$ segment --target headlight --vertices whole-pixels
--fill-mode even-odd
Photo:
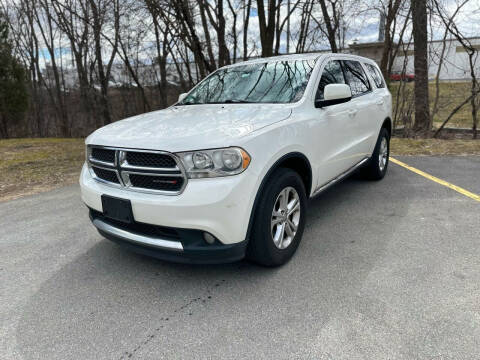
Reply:
[[[204,150],[178,153],[176,154],[181,160],[185,168],[188,178],[200,178],[226,176],[238,174],[244,171],[248,166],[251,159],[248,153],[243,149],[235,147],[229,147],[231,148]]]

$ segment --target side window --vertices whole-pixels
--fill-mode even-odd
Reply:
[[[346,79],[351,89],[352,96],[357,96],[365,93],[371,90],[370,84],[366,75],[361,65],[358,61],[344,60],[343,63],[345,74]]]
[[[342,69],[341,62],[338,60],[333,60],[328,62],[324,68],[321,77],[317,91],[315,99],[320,100],[324,100],[324,89],[326,85],[331,84],[345,84],[345,81]]]
[[[375,66],[371,64],[367,63],[365,63],[365,68],[366,66],[367,71],[370,75],[375,83],[377,88],[383,88],[385,87],[385,83],[381,74],[378,68]]]

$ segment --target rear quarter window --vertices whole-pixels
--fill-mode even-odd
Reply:
[[[382,75],[377,67],[373,65],[368,63],[364,63],[368,73],[369,73],[375,84],[377,88],[383,88],[385,87],[385,83]]]

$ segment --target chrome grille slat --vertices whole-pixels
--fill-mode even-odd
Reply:
[[[158,194],[171,195],[178,195],[183,191],[187,183],[187,177],[180,161],[174,154],[162,151],[108,147],[89,145],[87,148],[87,155],[89,170],[92,175],[96,180],[106,184],[134,191]],[[113,182],[105,179],[112,176],[103,172],[103,179],[95,173],[94,168],[100,168],[107,171],[115,172],[119,182]],[[129,164],[127,160],[128,157],[138,160],[135,162],[150,165],[160,164],[170,166],[168,167],[142,166]],[[130,174],[135,176],[134,183],[130,180]],[[114,162],[104,162],[113,158]],[[140,187],[139,184],[149,187]],[[133,157],[128,154],[136,154]],[[146,155],[138,156],[139,153]],[[153,178],[158,177],[157,181]]]

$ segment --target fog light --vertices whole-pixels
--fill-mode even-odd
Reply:
[[[203,236],[205,241],[209,244],[213,244],[215,241],[215,237],[209,233],[205,232],[204,231]]]

